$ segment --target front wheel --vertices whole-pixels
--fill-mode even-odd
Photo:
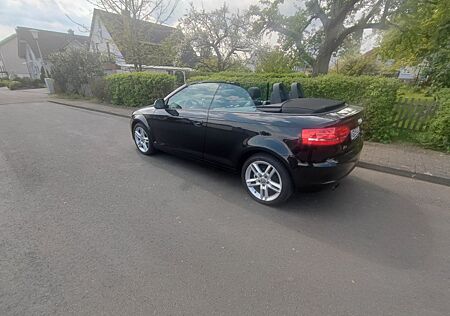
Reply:
[[[263,204],[270,205],[279,204],[286,201],[293,194],[293,185],[289,174],[285,166],[277,159],[269,155],[263,154],[256,154],[248,159],[244,164],[241,173],[242,181],[248,192],[253,199]]]
[[[156,150],[153,145],[151,139],[150,134],[147,128],[143,124],[139,123],[137,123],[133,128],[133,138],[136,146],[141,153],[145,155],[150,155],[155,154]]]

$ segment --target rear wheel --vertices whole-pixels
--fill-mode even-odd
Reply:
[[[248,159],[244,164],[241,173],[242,181],[248,192],[253,199],[263,204],[270,205],[278,204],[286,201],[293,194],[293,185],[289,174],[286,168],[278,159],[266,154],[256,154]]]
[[[153,145],[152,142],[149,131],[148,131],[147,127],[140,123],[137,123],[133,128],[133,138],[136,146],[141,153],[145,155],[150,155],[155,154],[156,150]]]

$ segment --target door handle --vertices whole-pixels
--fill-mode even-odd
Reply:
[[[197,127],[202,127],[204,123],[204,121],[193,121],[193,125]]]

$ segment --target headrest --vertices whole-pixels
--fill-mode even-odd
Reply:
[[[302,87],[301,84],[295,82],[291,84],[290,98],[292,99],[299,98],[304,98],[304,92]]]
[[[273,88],[270,100],[271,104],[274,104],[283,102],[289,99],[289,96],[283,83],[275,83],[273,86]]]
[[[261,98],[261,92],[260,88],[256,87],[252,87],[248,89],[248,92],[253,100],[257,100]]]

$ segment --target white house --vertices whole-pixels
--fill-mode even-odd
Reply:
[[[127,25],[124,21],[124,16],[97,9],[94,9],[91,25],[89,49],[93,52],[99,52],[105,55],[108,55],[114,58],[117,65],[122,66],[128,66],[133,63],[127,50],[130,48],[126,38],[125,31]],[[161,54],[161,43],[177,30],[170,26],[139,20],[136,26],[138,39],[137,40],[143,45],[145,45],[146,52],[143,64],[150,66],[157,66],[168,65],[164,61],[158,60],[158,56],[165,58],[164,54]]]
[[[18,44],[17,35],[15,33],[11,35],[0,41],[0,77],[12,76],[25,77],[30,77],[26,63],[26,59],[18,57]]]
[[[42,71],[47,75],[51,72],[51,66],[48,60],[48,56],[56,52],[61,51],[66,48],[71,47],[83,49],[87,49],[88,42],[89,38],[87,36],[75,35],[71,29],[66,33],[56,32],[23,27],[17,27],[16,32],[18,47],[18,57],[24,61],[29,75],[32,79],[39,79]]]

